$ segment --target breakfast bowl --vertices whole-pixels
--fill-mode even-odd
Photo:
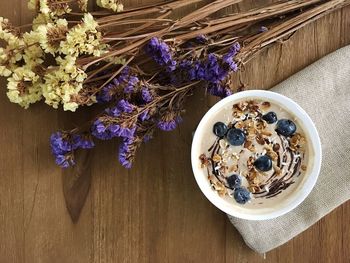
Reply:
[[[232,216],[249,220],[265,220],[275,218],[289,212],[302,203],[312,190],[317,180],[321,168],[322,152],[320,139],[316,128],[313,122],[306,112],[293,100],[275,92],[259,90],[249,90],[240,92],[227,97],[217,103],[204,115],[195,132],[192,143],[191,154],[192,167],[195,179],[202,192],[211,203],[224,212]]]

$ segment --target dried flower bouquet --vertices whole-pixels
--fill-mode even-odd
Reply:
[[[16,28],[6,18],[0,18],[0,37],[6,44],[0,51],[0,74],[8,79],[7,94],[10,101],[27,108],[32,104],[42,100],[50,106],[56,109],[63,105],[63,110],[74,111],[79,107],[101,104],[105,109],[86,125],[67,131],[58,131],[51,136],[51,146],[58,165],[68,167],[75,164],[75,150],[93,148],[96,140],[122,139],[119,151],[119,161],[125,168],[130,168],[134,159],[136,151],[141,144],[151,139],[156,129],[167,131],[174,130],[181,121],[184,110],[184,102],[194,89],[203,89],[211,95],[222,97],[228,96],[236,89],[231,82],[232,76],[257,53],[271,44],[282,41],[304,25],[334,10],[349,4],[348,0],[316,1],[284,1],[243,12],[220,16],[216,12],[239,2],[239,0],[217,0],[207,4],[200,0],[178,0],[134,8],[125,9],[121,1],[111,0],[97,0],[95,4],[104,9],[88,12],[88,0],[30,0],[29,7],[37,12],[32,24]],[[173,11],[194,4],[202,5],[200,8],[181,17],[173,18]]]

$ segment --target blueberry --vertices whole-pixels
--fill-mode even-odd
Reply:
[[[296,130],[296,126],[294,122],[290,120],[286,119],[282,119],[278,121],[276,127],[276,132],[279,134],[287,137],[292,135],[294,134]]]
[[[225,136],[226,133],[228,128],[227,127],[223,122],[218,122],[216,123],[215,123],[213,127],[213,131],[216,136],[221,137]]]
[[[233,128],[231,129],[229,129],[226,135],[226,137],[228,141],[231,145],[236,146],[242,145],[245,141],[245,135],[243,131],[239,129]]]
[[[245,188],[241,187],[234,189],[234,198],[238,204],[244,204],[249,201],[251,197],[250,196],[250,192]]]
[[[262,116],[262,119],[266,121],[267,123],[271,124],[276,122],[277,120],[277,116],[275,112],[270,112],[266,113],[266,114]]]
[[[226,179],[228,184],[231,189],[240,187],[241,183],[241,179],[239,175],[235,174],[232,175]]]
[[[257,159],[255,160],[254,165],[258,170],[263,171],[269,171],[272,167],[272,162],[271,158],[267,155],[262,155]]]

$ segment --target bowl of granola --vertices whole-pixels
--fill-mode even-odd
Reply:
[[[237,93],[218,102],[204,115],[197,128],[193,138],[191,154],[191,159],[194,176],[201,190],[211,203],[221,210],[230,215],[249,220],[263,220],[275,218],[289,212],[300,204],[310,193],[316,182],[320,171],[322,155],[321,142],[316,128],[313,122],[306,112],[293,100],[275,92],[259,90],[251,90]]]

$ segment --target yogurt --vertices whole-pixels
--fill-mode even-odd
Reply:
[[[295,189],[307,171],[311,161],[308,140],[298,119],[280,105],[270,101],[251,98],[232,104],[223,108],[213,116],[207,123],[207,128],[200,146],[201,155],[198,157],[203,173],[207,178],[213,190],[226,201],[241,205],[247,208],[255,208],[273,205],[288,197],[291,192]]]

